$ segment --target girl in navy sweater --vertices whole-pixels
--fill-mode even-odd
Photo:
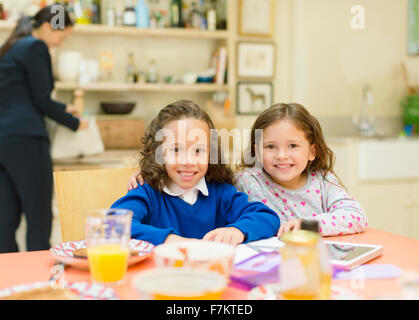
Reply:
[[[234,174],[228,166],[223,164],[220,144],[213,124],[206,112],[193,102],[185,100],[180,100],[163,108],[149,126],[145,135],[141,140],[144,146],[141,152],[140,171],[145,183],[132,190],[113,204],[112,208],[130,209],[134,212],[131,233],[132,238],[146,240],[156,245],[164,243],[189,239],[200,239],[227,243],[235,245],[244,242],[275,236],[280,226],[280,221],[276,213],[260,202],[249,202],[246,194],[237,191],[234,185]]]

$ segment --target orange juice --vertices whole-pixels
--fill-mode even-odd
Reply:
[[[101,244],[88,247],[87,253],[88,252],[89,267],[93,280],[99,282],[114,282],[121,281],[124,277],[127,267],[127,262],[129,250],[118,244]]]
[[[329,272],[322,272],[321,276],[320,291],[319,295],[319,299],[323,300],[327,300],[331,299],[331,292],[332,274]]]

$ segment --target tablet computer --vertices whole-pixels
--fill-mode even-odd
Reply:
[[[336,268],[346,270],[350,270],[367,262],[381,255],[383,250],[383,246],[379,245],[371,245],[365,244],[351,243],[328,241],[324,241],[328,251],[330,263]]]

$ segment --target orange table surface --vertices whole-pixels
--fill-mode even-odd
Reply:
[[[369,228],[366,232],[352,235],[324,238],[328,240],[347,242],[384,245],[383,254],[379,257],[369,262],[369,264],[392,264],[405,271],[411,270],[419,272],[419,240],[412,239],[375,229]],[[48,280],[50,276],[50,269],[55,261],[49,250],[41,251],[0,254],[0,288],[6,288],[14,285]],[[401,290],[398,279],[366,279],[365,281],[333,280],[333,284],[350,289],[364,299],[373,299],[382,296],[393,296],[397,298]],[[153,256],[129,268],[124,284],[114,287],[118,297],[122,299],[138,299],[138,295],[131,283],[133,276],[140,271],[155,267],[155,262]],[[78,270],[69,266],[65,270],[65,280],[70,282],[79,281],[91,281],[89,271]],[[240,299],[247,299],[248,291],[242,290],[229,286],[224,294],[223,298],[227,300]]]

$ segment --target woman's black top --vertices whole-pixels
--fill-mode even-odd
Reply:
[[[66,105],[55,101],[51,99],[51,93],[54,87],[54,82],[51,65],[51,58],[47,46],[44,42],[29,35],[16,43],[0,60],[0,138],[1,140],[11,136],[39,136],[48,138],[48,135],[45,122],[43,117],[45,116],[75,131],[76,131],[79,125],[79,120],[75,117],[65,111]]]

